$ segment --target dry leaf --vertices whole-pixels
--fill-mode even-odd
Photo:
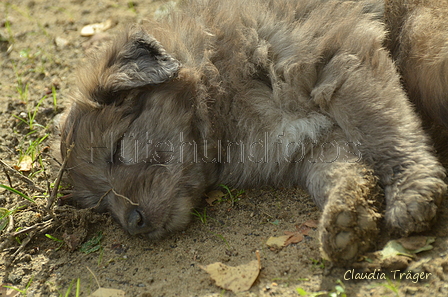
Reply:
[[[31,171],[32,167],[33,161],[31,157],[31,156],[26,155],[24,156],[23,156],[19,164],[16,166],[15,167],[18,171],[25,172],[27,172]]]
[[[406,269],[410,271],[414,271],[418,268],[418,264],[412,267],[408,267],[411,262],[416,259],[416,254],[433,249],[432,243],[435,241],[435,237],[415,236],[413,237],[403,238],[395,240],[391,240],[380,250],[373,253],[370,253],[364,258],[364,262],[355,263],[356,269],[372,271],[375,269],[398,270],[402,270]],[[419,265],[421,266],[421,261]]]
[[[270,237],[266,243],[269,247],[274,248],[278,248],[290,245],[290,244],[297,243],[301,242],[304,238],[304,236],[309,234],[310,228],[317,228],[318,222],[314,220],[309,220],[298,226],[296,226],[297,231],[293,232],[285,231],[285,236],[275,237]]]
[[[310,228],[318,228],[318,221],[316,220],[309,220],[305,222],[302,224]]]
[[[218,190],[215,190],[205,194],[206,197],[209,197],[206,200],[207,204],[208,203],[211,207],[215,201],[219,200],[225,196],[225,195],[222,191]]]
[[[317,228],[318,226],[318,222],[314,220],[309,220],[303,223],[299,226],[296,225],[297,232],[298,232],[304,235],[308,235],[311,228]]]
[[[261,267],[259,252],[257,250],[257,256],[258,260],[254,260],[247,264],[235,267],[231,267],[219,262],[204,266],[199,267],[209,273],[211,278],[215,281],[216,285],[227,290],[237,293],[246,291],[250,289],[257,278],[259,274]]]
[[[102,23],[97,23],[91,24],[84,26],[81,30],[81,36],[87,37],[95,35],[95,34],[103,32],[107,30],[112,27],[112,21],[109,19]]]
[[[378,252],[381,254],[383,260],[394,257],[395,256],[405,256],[411,258],[415,257],[396,240],[392,240],[387,243],[383,249]]]
[[[425,247],[434,242],[435,238],[434,237],[418,236],[411,236],[413,237],[402,238],[397,240],[404,248],[415,253],[419,253],[417,251],[421,250],[422,249],[426,250]]]
[[[125,296],[125,292],[124,291],[115,289],[100,288],[90,295],[88,296],[91,297],[123,297]]]
[[[298,243],[302,241],[304,238],[304,234],[303,234],[299,232],[291,232],[285,231],[284,233],[290,237],[285,241],[284,247],[294,243]]]
[[[308,236],[311,229],[303,225],[299,226],[296,226],[297,231],[294,233],[299,233],[303,235],[307,235]]]
[[[285,235],[283,236],[275,237],[271,237],[267,240],[266,244],[270,247],[276,248],[280,248],[286,246],[286,241],[290,239],[293,236],[291,235]]]
[[[415,254],[433,249],[432,243],[435,241],[435,237],[416,236],[414,237],[403,238],[396,240],[392,240],[388,242],[384,248],[380,252],[384,260],[385,259],[397,255],[401,255],[406,256],[410,258],[414,258]]]

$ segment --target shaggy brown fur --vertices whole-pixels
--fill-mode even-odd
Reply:
[[[79,88],[63,129],[62,153],[74,143],[67,162],[74,189],[74,197],[81,206],[110,211],[130,234],[144,233],[153,238],[184,227],[203,192],[221,182],[234,187],[251,187],[266,184],[277,186],[304,186],[323,210],[319,231],[323,250],[329,258],[341,264],[349,263],[374,244],[378,232],[377,221],[384,215],[387,230],[402,235],[426,230],[435,218],[437,207],[445,190],[444,170],[433,155],[427,139],[400,85],[399,77],[387,51],[382,48],[385,32],[376,12],[381,8],[364,1],[312,0],[238,1],[198,0],[184,2],[184,10],[174,12],[162,20],[145,24],[144,28],[135,27],[121,34],[109,49],[86,65],[80,75]],[[383,192],[385,197],[385,210],[382,204]]]
[[[396,61],[403,78],[403,82],[409,97],[421,115],[428,130],[432,135],[442,160],[448,165],[448,33],[448,0],[385,0],[385,18],[390,34],[386,41],[387,47],[391,50],[393,57]]]

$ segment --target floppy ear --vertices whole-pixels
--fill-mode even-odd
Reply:
[[[100,57],[92,66],[89,71],[82,76],[81,88],[85,88],[83,92],[86,96],[86,90],[91,99],[101,104],[121,103],[125,91],[147,86],[160,84],[176,77],[180,67],[180,62],[175,59],[167,53],[160,43],[141,28],[132,28],[126,32],[113,43],[104,56]]]

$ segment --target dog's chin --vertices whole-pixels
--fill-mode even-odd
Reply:
[[[181,227],[183,228],[175,228],[175,229],[163,227],[156,229],[150,232],[138,234],[142,236],[144,236],[143,237],[153,241],[154,240],[158,240],[166,237],[170,234],[173,234],[180,231],[185,229],[187,227],[185,226]]]
[[[161,225],[157,227],[141,229],[131,229],[127,228],[122,225],[122,227],[128,234],[132,236],[136,236],[142,238],[147,238],[153,240],[159,239],[167,235],[171,230],[167,229],[164,225]]]
[[[140,235],[143,235],[145,239],[146,238],[150,240],[156,240],[160,239],[164,237],[170,232],[163,228],[159,228],[147,233],[143,233]]]
[[[184,230],[185,230],[190,220],[190,216],[184,216],[186,217],[182,220],[174,220],[176,221],[171,220],[165,223],[164,225],[152,230],[149,232],[134,234],[128,231],[129,234],[135,236],[141,236],[150,240],[157,240],[165,237],[169,234]]]

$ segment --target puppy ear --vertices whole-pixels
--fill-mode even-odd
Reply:
[[[133,28],[129,30],[113,43],[104,56],[97,59],[96,63],[92,63],[92,68],[82,76],[84,81],[81,82],[82,92],[86,95],[86,90],[91,99],[101,104],[120,104],[128,91],[142,87],[160,84],[175,78],[180,68],[180,62],[169,55],[158,41],[140,28]]]

